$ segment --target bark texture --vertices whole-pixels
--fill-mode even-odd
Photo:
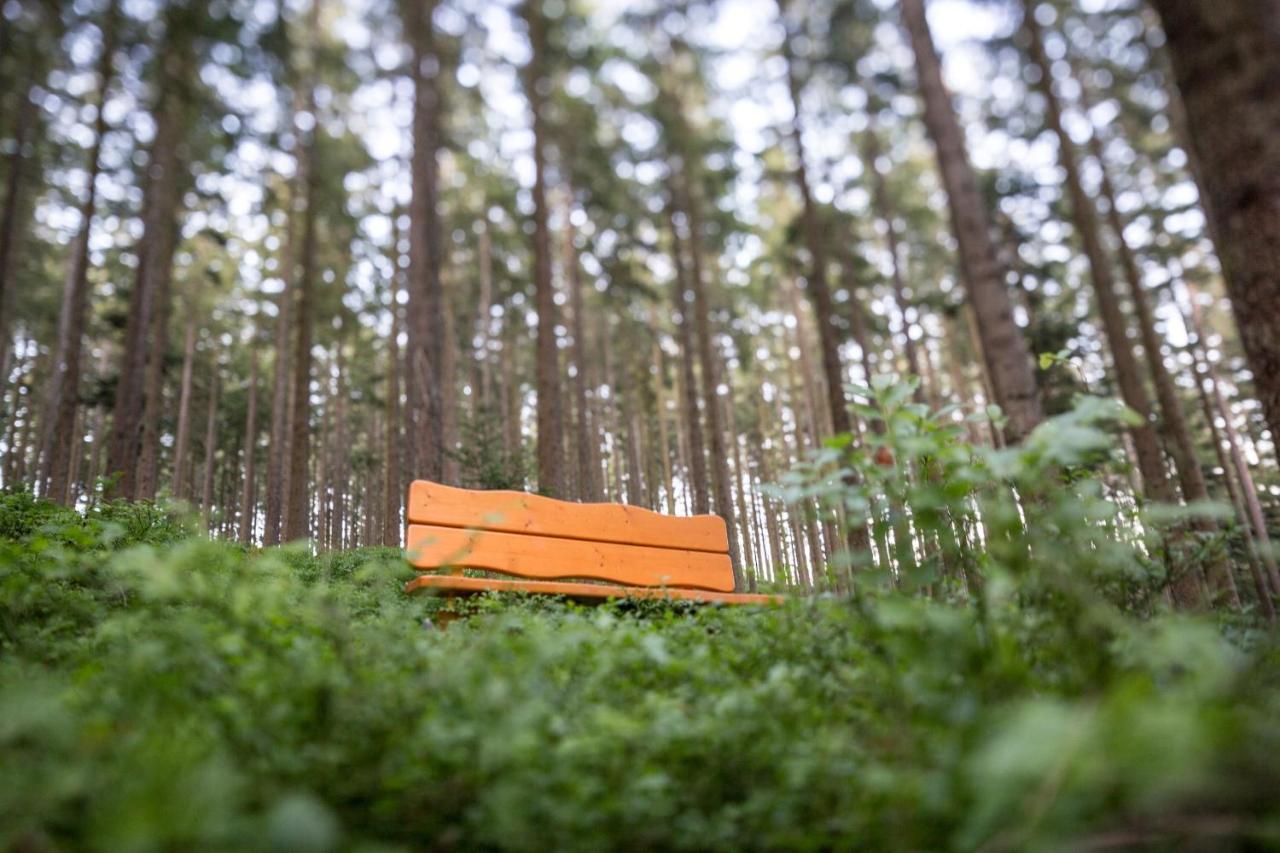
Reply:
[[[1005,439],[1016,443],[1043,419],[1030,351],[1013,317],[1012,306],[990,229],[989,218],[965,149],[964,137],[942,77],[941,64],[926,19],[924,0],[901,0],[901,15],[915,58],[918,85],[924,102],[924,118],[928,134],[934,143],[960,257],[961,270],[982,343],[982,350],[995,399],[1006,416]]]
[[[156,128],[146,174],[143,207],[143,235],[137,247],[138,270],[130,301],[107,462],[107,473],[118,477],[113,493],[130,500],[138,497],[138,461],[141,456],[148,356],[162,357],[154,337],[157,325],[156,317],[166,312],[165,298],[171,276],[178,213],[181,196],[181,151],[187,130],[188,90],[193,64],[189,23],[181,20],[181,10],[174,6],[167,20],[167,27],[160,58],[160,88],[153,111]]]
[[[565,471],[563,401],[561,397],[559,360],[556,333],[557,315],[551,270],[551,252],[547,190],[547,161],[546,146],[548,134],[544,113],[549,83],[544,68],[547,45],[546,20],[539,0],[530,0],[523,9],[528,23],[532,57],[526,71],[526,92],[531,112],[533,135],[534,186],[532,191],[534,206],[534,268],[535,306],[538,318],[536,346],[537,426],[537,463],[539,492],[554,497],[566,496]]]
[[[407,419],[408,429],[409,467],[414,476],[440,481],[444,468],[443,368],[444,364],[444,306],[441,270],[443,256],[438,205],[438,152],[440,145],[442,110],[439,80],[442,68],[432,18],[436,3],[405,0],[402,5],[406,29],[412,52],[412,77],[414,85],[413,150],[411,160],[412,196],[410,204],[410,255],[407,285],[408,294]]]
[[[1272,0],[1152,0],[1164,25],[1169,54],[1188,119],[1187,125],[1197,177],[1249,366],[1274,439],[1280,441],[1280,4]]]

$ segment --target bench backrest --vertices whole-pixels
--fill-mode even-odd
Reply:
[[[728,592],[734,588],[725,523],[717,516],[672,517],[642,508],[616,504],[581,504],[513,491],[473,491],[417,480],[410,485],[407,507],[407,549],[411,564],[422,569],[474,568],[534,579],[590,579],[633,586],[686,588]]]

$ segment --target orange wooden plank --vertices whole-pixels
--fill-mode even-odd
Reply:
[[[729,592],[734,589],[731,564],[727,554],[621,544],[415,524],[408,527],[407,550],[411,564],[420,568],[439,568],[457,566],[496,571],[518,576],[545,579],[579,578],[614,582],[630,586],[683,587]]]
[[[471,528],[572,539],[727,553],[728,543],[725,523],[717,516],[672,517],[641,508],[617,504],[584,504],[562,501],[516,491],[472,491],[419,480],[411,483],[406,511],[408,522],[448,527]]]
[[[761,605],[782,603],[785,599],[781,596],[760,594],[743,594],[669,588],[635,587],[607,584],[594,584],[548,581],[529,581],[463,577],[444,575],[422,575],[404,585],[407,593],[428,589],[464,595],[493,591],[520,592],[557,595],[578,599],[641,598],[649,599],[686,600],[712,603]]]

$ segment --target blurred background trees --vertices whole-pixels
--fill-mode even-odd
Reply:
[[[1193,551],[1195,568],[1171,588],[1179,603],[1263,604],[1280,592],[1270,541],[1280,510],[1275,434],[1280,425],[1279,225],[1280,95],[1256,81],[1275,78],[1280,46],[1258,3],[1091,2],[750,1],[630,3],[625,10],[575,1],[246,0],[149,2],[23,0],[3,5],[0,27],[0,482],[73,505],[114,497],[189,501],[215,535],[263,544],[308,537],[321,549],[400,541],[400,502],[408,480],[420,476],[477,488],[528,488],[568,499],[624,501],[669,513],[716,512],[728,521],[740,582],[840,588],[850,564],[845,529],[890,568],[946,549],[901,518],[888,525],[763,488],[837,435],[861,447],[890,446],[867,390],[910,379],[913,402],[943,415],[976,444],[1012,446],[1083,393],[1121,398],[1137,415],[1120,442],[1132,465],[1109,485],[1119,505],[1224,503],[1231,517],[1171,530],[1172,547]],[[887,458],[902,479],[933,478],[929,464],[906,466]]]

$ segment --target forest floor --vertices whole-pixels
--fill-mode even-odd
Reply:
[[[298,548],[248,550],[195,535],[179,519],[148,506],[115,505],[83,516],[17,495],[0,496],[0,848],[7,849],[837,849],[1050,849],[1133,846],[1260,849],[1280,845],[1280,653],[1265,633],[1242,624],[1172,616],[1121,620],[992,597],[981,608],[892,595],[800,600],[769,608],[676,608],[651,604],[589,608],[526,599],[480,600],[473,614],[442,632],[423,624],[438,602],[401,593],[409,571],[395,549],[371,549],[313,556]]]

